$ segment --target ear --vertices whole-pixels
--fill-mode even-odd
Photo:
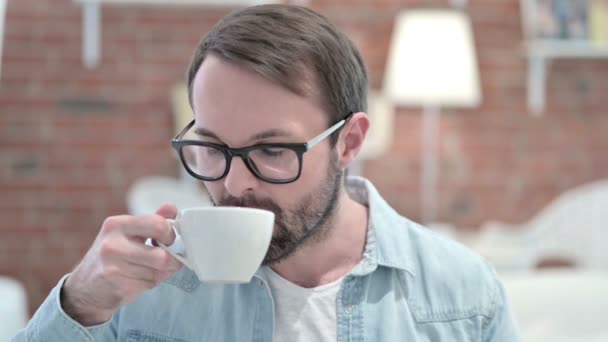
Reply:
[[[339,155],[339,167],[343,169],[347,168],[357,156],[361,149],[370,125],[370,121],[368,115],[363,112],[358,112],[353,114],[341,131],[337,144]]]

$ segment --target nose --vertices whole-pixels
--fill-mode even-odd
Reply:
[[[247,167],[244,161],[241,157],[234,157],[232,160],[229,172],[224,179],[224,185],[228,193],[233,196],[239,198],[244,195],[247,191],[251,191],[257,187],[260,181]]]

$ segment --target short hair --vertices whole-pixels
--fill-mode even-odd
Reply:
[[[187,75],[188,92],[191,105],[193,104],[192,95],[193,81],[202,63],[209,53],[249,69],[299,95],[316,97],[328,116],[328,124],[332,124],[344,118],[350,113],[367,111],[368,76],[365,64],[359,51],[348,37],[336,29],[327,18],[305,7],[289,5],[272,4],[248,7],[231,13],[218,22],[202,39],[195,50]],[[333,146],[337,140],[337,135],[332,135],[331,140]]]

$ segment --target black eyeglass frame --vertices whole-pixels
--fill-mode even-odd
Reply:
[[[241,157],[249,171],[259,179],[265,182],[273,184],[288,184],[296,181],[301,175],[303,164],[303,154],[308,151],[317,144],[335,132],[349,121],[355,112],[351,113],[323,132],[307,142],[301,143],[262,143],[240,148],[231,148],[225,145],[195,140],[181,140],[187,131],[196,123],[194,119],[180,131],[171,141],[171,146],[178,154],[183,165],[188,173],[195,178],[207,182],[222,180],[229,172],[233,157]],[[293,177],[288,179],[280,180],[264,177],[257,169],[254,162],[249,159],[249,153],[260,148],[286,148],[295,152],[297,156],[299,164],[297,174]],[[183,148],[190,145],[203,146],[219,149],[224,154],[226,161],[224,173],[217,177],[208,177],[202,176],[192,170],[189,166],[184,155]]]

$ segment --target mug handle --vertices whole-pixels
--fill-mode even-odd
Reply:
[[[169,253],[184,265],[192,270],[196,270],[195,269],[188,259],[184,256],[176,253],[170,250],[169,247],[157,241],[158,246],[164,250]],[[179,234],[179,225],[178,221],[171,219],[167,219],[167,220],[173,230],[176,237],[182,234]]]

